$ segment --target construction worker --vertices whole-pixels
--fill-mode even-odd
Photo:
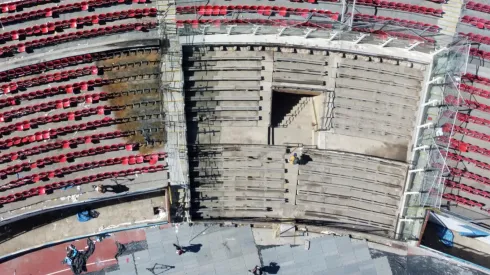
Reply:
[[[262,273],[262,268],[257,265],[251,270],[248,270],[250,274],[257,275],[261,275]]]
[[[96,191],[103,194],[104,193],[107,191],[105,186],[101,184],[97,185],[98,186],[94,185],[92,186],[94,189]]]
[[[294,164],[294,163],[297,158],[297,154],[295,152],[294,154],[290,156],[289,161],[289,163]]]
[[[176,254],[179,255],[183,255],[181,254],[185,253],[184,249],[182,249],[184,248],[176,244],[173,244],[176,249]]]

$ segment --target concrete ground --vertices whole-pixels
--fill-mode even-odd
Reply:
[[[105,202],[94,202],[88,209],[97,210],[100,214],[98,218],[82,223],[78,221],[76,213],[88,208],[85,206],[74,207],[48,214],[43,214],[30,218],[26,221],[21,220],[1,227],[3,232],[0,236],[1,241],[0,250],[0,255],[7,255],[22,250],[77,237],[87,235],[95,235],[108,230],[118,230],[134,226],[143,225],[156,222],[162,222],[167,221],[167,217],[166,213],[159,214],[155,215],[154,208],[165,208],[165,195],[163,191],[159,191],[146,195],[134,196],[137,197],[133,199],[127,198],[120,199],[114,198]],[[100,195],[97,197],[107,199],[107,196]]]
[[[449,258],[418,248],[402,249],[356,239],[352,239],[347,236],[325,235],[308,233],[308,237],[299,237],[295,245],[284,240],[289,239],[295,230],[290,230],[280,237],[275,236],[276,229],[194,224],[190,226],[186,224],[177,224],[113,233],[101,242],[95,243],[95,252],[87,261],[88,274],[129,274],[245,274],[256,265],[263,267],[264,274],[405,274],[409,275],[418,274],[442,275],[449,271],[453,274],[484,274]],[[28,274],[37,275],[72,274],[68,267],[59,263],[66,253],[65,247],[72,243],[81,251],[85,246],[85,239],[75,241],[59,244],[0,263],[0,271],[4,274]],[[116,248],[116,241],[124,245],[126,249],[115,260]],[[189,250],[180,256],[175,253],[174,242]]]

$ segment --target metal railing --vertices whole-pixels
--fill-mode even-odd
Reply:
[[[456,103],[462,99],[459,88],[462,75],[466,73],[470,44],[465,40],[458,40],[448,47],[435,52],[430,68],[430,75],[426,82],[425,92],[421,102],[413,144],[412,165],[409,171],[401,204],[401,211],[396,233],[397,238],[407,240],[417,240],[419,236],[425,214],[425,208],[440,208],[445,178],[450,172],[447,163],[448,144],[440,141],[451,139],[457,114],[463,108]],[[450,131],[442,130],[443,125],[451,125]],[[448,98],[456,99],[449,102]]]

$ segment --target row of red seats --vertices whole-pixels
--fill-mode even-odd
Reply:
[[[438,136],[437,140],[449,145],[450,148],[457,150],[461,152],[471,152],[481,154],[485,156],[490,156],[490,150],[485,148],[480,147],[472,144],[444,136]]]
[[[467,157],[449,152],[445,152],[447,158],[453,160],[457,162],[461,162],[465,161],[473,164],[477,167],[486,170],[490,170],[490,164],[483,162]]]
[[[480,29],[490,29],[490,20],[488,20],[481,18],[465,15],[461,18],[460,22],[465,23],[471,24],[471,25]]]
[[[488,78],[483,77],[475,75],[470,73],[467,73],[463,75],[462,78],[465,79],[484,85],[490,86],[490,79]]]
[[[63,135],[80,131],[85,131],[116,124],[122,119],[113,119],[109,117],[105,117],[104,119],[87,122],[88,123],[75,124],[68,126],[37,132],[31,135],[23,137],[19,136],[4,140],[0,140],[0,148],[9,148],[13,146],[22,146],[26,144],[48,140],[53,139],[59,135]]]
[[[56,109],[64,109],[69,108],[73,105],[84,102],[87,103],[87,99],[91,97],[91,101],[95,103],[101,100],[105,100],[109,98],[109,94],[102,92],[100,93],[96,93],[88,94],[61,99],[42,103],[24,107],[12,110],[6,112],[0,113],[0,122],[10,121],[14,118],[17,118],[35,113],[41,112],[45,112],[50,111]]]
[[[417,35],[413,35],[399,32],[374,30],[369,28],[359,28],[355,27],[351,29],[354,31],[363,32],[372,34],[381,39],[384,40],[388,39],[390,37],[396,37],[400,39],[414,41],[419,41],[424,42],[430,44],[435,44],[436,40],[430,37],[422,37]]]
[[[100,7],[124,4],[126,0],[91,0],[89,1],[79,2],[71,4],[61,5],[50,8],[43,9],[31,11],[5,17],[0,18],[0,22],[4,25],[15,24],[46,17],[54,17],[52,16],[64,13],[70,13],[80,11],[87,11],[91,8],[95,8]],[[142,0],[138,3],[145,4],[146,0]]]
[[[490,36],[486,36],[478,34],[470,33],[464,33],[460,32],[459,34],[466,37],[471,41],[479,43],[486,44],[490,45]]]
[[[114,57],[113,53],[119,53],[125,50],[115,50],[113,51],[95,52],[88,54],[78,55],[42,62],[36,64],[28,65],[5,71],[0,71],[0,82],[4,82],[9,81],[16,78],[27,76],[34,74],[46,73],[47,71],[54,70],[58,70],[66,67],[103,60]]]
[[[460,90],[468,93],[473,95],[477,95],[481,97],[488,98],[490,98],[490,91],[485,90],[483,89],[477,88],[473,86],[465,84],[459,84],[459,88]]]
[[[5,95],[6,94],[17,91],[17,89],[25,89],[34,86],[44,85],[49,83],[62,81],[66,81],[72,78],[75,78],[92,74],[93,75],[98,75],[100,69],[96,66],[87,66],[74,70],[70,70],[58,72],[51,74],[45,74],[41,76],[9,83],[10,84],[5,84],[0,87]]]
[[[105,115],[107,111],[117,111],[125,109],[125,106],[100,106],[96,107],[90,108],[85,108],[82,110],[78,110],[74,112],[66,112],[53,115],[49,116],[42,116],[28,120],[9,125],[9,126],[0,127],[0,135],[4,136],[9,135],[15,132],[20,131],[24,131],[44,125],[50,123],[56,123],[66,121],[72,121],[80,119],[83,117],[87,117],[95,115]],[[93,99],[89,96],[85,96],[86,102],[91,103]]]
[[[10,189],[33,183],[39,182],[41,180],[45,180],[56,177],[62,177],[69,174],[91,169],[116,165],[133,165],[137,164],[148,163],[151,165],[155,165],[158,161],[164,159],[159,157],[159,154],[149,154],[147,155],[134,155],[115,158],[111,158],[104,160],[88,162],[69,166],[54,170],[33,174],[11,181],[6,184],[0,186],[0,191],[4,191]],[[64,155],[58,156],[58,162],[66,162],[68,158]],[[32,169],[32,165],[25,167],[28,171]],[[31,164],[37,164],[37,161]],[[21,169],[20,171],[25,171],[25,169]],[[0,175],[2,175],[1,170]]]
[[[477,109],[485,112],[489,112],[490,114],[490,106],[480,103],[479,102],[466,99],[459,99],[455,96],[451,95],[449,95],[445,97],[445,102],[448,104],[463,106],[467,107],[471,109]]]
[[[36,25],[22,29],[13,30],[2,34],[0,34],[0,40],[8,41],[13,40],[18,40],[32,36],[38,36],[44,34],[51,34],[57,31],[68,28],[75,28],[86,25],[92,25],[99,24],[104,22],[122,20],[129,18],[134,18],[152,17],[156,17],[157,13],[156,9],[145,8],[145,9],[134,9],[119,12],[99,14],[90,16],[74,18],[67,20],[52,22],[46,24]]]
[[[130,169],[121,171],[101,173],[99,174],[88,176],[71,180],[58,182],[37,187],[21,192],[2,197],[0,197],[0,205],[2,205],[29,198],[29,197],[46,194],[48,192],[59,189],[69,186],[75,186],[99,181],[112,178],[119,177],[125,177],[138,174],[147,173],[152,173],[162,171],[166,168],[166,165],[158,165],[156,166],[151,166],[139,168]]]
[[[25,159],[26,157],[36,155],[55,150],[60,149],[68,149],[72,147],[75,147],[81,144],[87,144],[96,143],[102,140],[106,140],[130,136],[134,134],[134,131],[126,131],[124,132],[118,131],[111,132],[91,135],[83,136],[66,140],[43,144],[39,146],[35,146],[28,149],[17,151],[2,155],[0,155],[0,163],[4,163],[17,160],[18,159]],[[52,131],[48,131],[51,136],[55,136],[56,132]],[[27,140],[26,143],[30,143]]]
[[[192,20],[176,20],[176,26],[179,28],[183,28],[186,24],[190,24],[194,28],[198,28],[200,24],[212,24],[217,27],[219,27],[223,24],[224,25],[232,24],[230,25],[249,24],[269,25],[278,26],[282,26],[301,27],[305,27],[326,28],[330,29],[334,26],[332,24],[316,23],[308,21],[308,22],[301,21],[295,20],[281,20],[273,19],[275,20],[259,19],[204,19],[197,20],[196,18]]]
[[[490,120],[484,119],[479,117],[473,116],[467,114],[461,113],[457,113],[456,117],[459,121],[467,123],[473,123],[490,127]],[[448,111],[447,111],[443,113],[443,115],[450,118],[454,118],[454,112]]]
[[[462,197],[461,196],[448,193],[442,195],[442,197],[447,200],[453,201],[457,203],[463,204],[472,207],[478,207],[480,208],[486,205],[477,201]]]
[[[21,53],[25,52],[29,49],[39,48],[77,40],[82,39],[125,32],[134,31],[144,31],[155,28],[158,24],[155,22],[147,22],[143,23],[137,23],[116,25],[107,27],[75,32],[59,35],[51,36],[49,37],[9,46],[5,46],[0,49],[0,54],[13,54],[17,52]]]
[[[363,5],[383,8],[387,9],[391,9],[404,11],[409,12],[435,16],[442,17],[443,11],[442,9],[429,8],[422,6],[414,5],[398,2],[385,1],[377,0],[356,0],[356,5]]]
[[[353,15],[356,21],[370,22],[379,23],[392,23],[408,28],[424,30],[431,32],[439,32],[440,28],[439,26],[432,24],[415,21],[389,17],[380,16],[357,13]]]
[[[451,174],[452,176],[463,177],[470,179],[482,184],[490,186],[490,178],[484,177],[477,174],[473,173],[463,170],[456,168],[450,167]]]
[[[486,13],[490,13],[490,5],[476,2],[472,1],[469,1],[465,6],[467,9],[474,10]]]
[[[18,1],[12,1],[12,2],[0,5],[1,13],[14,12],[18,11],[17,10],[17,9],[21,9],[50,3],[59,2],[59,0],[22,0]]]
[[[309,9],[299,8],[292,8],[284,6],[257,6],[239,5],[219,6],[207,5],[205,6],[180,6],[176,7],[177,14],[194,14],[196,13],[203,16],[222,16],[226,15],[230,12],[242,12],[255,13],[260,14],[266,16],[270,16],[276,14],[284,17],[290,15],[296,15],[301,16],[307,18],[311,15],[326,17],[328,17],[334,20],[338,20],[339,16],[338,12],[333,12],[326,10]]]
[[[310,3],[325,2],[338,2],[341,0],[305,0],[304,2]],[[288,0],[291,2],[295,2],[300,3],[304,1],[302,0]]]
[[[73,161],[76,159],[90,156],[99,155],[106,153],[125,150],[132,151],[132,148],[139,144],[125,143],[119,143],[117,144],[95,147],[87,150],[77,151],[64,155],[64,154],[42,158],[37,160],[33,162],[23,162],[23,163],[7,167],[7,168],[0,170],[0,177],[5,178],[9,175],[13,175],[20,172],[34,169],[38,167],[44,167],[48,166],[52,164],[60,163],[64,163],[68,161]],[[127,148],[131,148],[131,150],[127,150]]]
[[[453,188],[461,190],[461,191],[471,193],[476,195],[481,196],[485,198],[490,198],[490,192],[489,192],[463,184],[448,180],[445,180],[445,185],[451,188]]]
[[[90,88],[103,85],[110,84],[111,80],[98,78],[96,79],[87,81],[83,81],[65,85],[57,86],[36,91],[13,96],[4,99],[0,99],[0,108],[11,106],[20,105],[22,101],[27,101],[39,98],[48,97],[60,94],[71,94],[77,91],[88,91]]]
[[[448,123],[445,123],[442,128],[444,132],[449,133],[451,133],[451,127],[453,131],[453,132],[462,134],[463,135],[468,136],[485,141],[490,142],[490,135],[484,134],[477,131],[472,130],[468,129],[458,126],[454,125],[454,126]]]

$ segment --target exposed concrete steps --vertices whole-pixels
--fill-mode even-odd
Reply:
[[[279,125],[279,127],[288,127],[303,110],[308,106],[312,99],[309,97],[304,97],[300,99],[300,100],[291,110],[284,118]]]
[[[464,0],[451,0],[447,3],[442,5],[442,9],[444,13],[443,17],[439,19],[437,25],[442,28],[441,33],[453,36],[456,32],[456,28],[461,16],[461,13],[464,6]]]

